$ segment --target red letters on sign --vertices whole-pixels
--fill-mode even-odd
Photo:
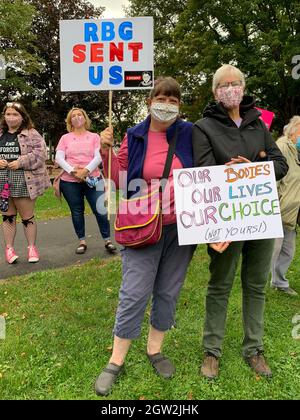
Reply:
[[[117,60],[120,62],[124,62],[124,42],[119,42],[117,45],[113,42],[109,42],[109,59],[111,63]],[[91,43],[89,47],[90,49],[90,63],[104,63],[104,43]],[[78,44],[73,47],[73,63],[84,63],[86,60],[88,54],[89,56],[89,52],[87,52],[87,45],[83,44]],[[143,42],[132,42],[128,44],[128,51],[132,51],[132,58],[133,62],[139,62],[139,53],[143,48]]]
[[[82,63],[85,61],[86,57],[86,45],[82,44],[78,44],[73,47],[73,62],[78,63]]]
[[[98,62],[102,62],[104,61],[103,54],[103,50],[104,44],[102,43],[93,43],[95,44],[91,44],[91,62],[93,63]]]
[[[137,43],[129,43],[128,45],[128,49],[133,51],[133,62],[138,62],[139,60],[139,50],[143,49],[143,43],[141,42]]]
[[[115,57],[118,61],[123,61],[124,59],[124,44],[125,43],[122,42],[118,43],[118,47],[115,43],[110,43],[110,62],[114,62],[115,61]]]

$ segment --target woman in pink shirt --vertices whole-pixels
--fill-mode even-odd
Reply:
[[[108,364],[96,380],[95,388],[97,395],[108,395],[113,385],[123,370],[124,362],[132,340],[139,336],[147,304],[152,296],[151,321],[146,353],[149,360],[158,375],[164,378],[170,378],[175,374],[175,368],[171,361],[160,352],[166,331],[174,325],[175,308],[178,296],[184,281],[187,269],[195,250],[195,246],[185,246],[179,247],[174,206],[173,170],[193,166],[192,137],[192,124],[179,119],[179,109],[181,98],[180,86],[172,77],[157,79],[148,100],[149,114],[145,121],[128,130],[118,155],[112,154],[112,178],[117,187],[123,187],[126,197],[130,198],[137,193],[142,193],[156,187],[162,177],[167,157],[170,140],[176,139],[175,151],[167,185],[162,196],[163,220],[163,231],[161,239],[156,244],[139,249],[125,248],[122,252],[122,269],[123,275],[114,330],[114,343],[112,355]],[[108,150],[113,144],[113,131],[108,128],[101,135],[101,150],[105,170],[107,173]],[[127,182],[119,181],[119,173],[127,171]]]
[[[85,253],[87,248],[85,234],[85,224],[84,213],[85,209],[84,200],[86,198],[96,218],[100,232],[105,242],[105,248],[110,252],[116,251],[116,247],[112,243],[110,239],[110,226],[107,217],[107,213],[105,205],[105,196],[104,181],[100,175],[99,166],[102,160],[99,150],[100,146],[100,139],[99,135],[89,131],[91,122],[84,110],[79,108],[74,108],[68,112],[66,121],[68,133],[62,136],[57,147],[55,160],[64,171],[60,181],[60,189],[69,206],[71,212],[73,225],[79,241],[79,245],[76,250],[77,255]]]

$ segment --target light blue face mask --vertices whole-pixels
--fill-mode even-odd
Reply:
[[[299,150],[300,152],[300,136],[298,136],[297,139],[296,146],[297,150]]]

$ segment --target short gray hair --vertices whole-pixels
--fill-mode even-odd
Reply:
[[[213,77],[212,91],[215,93],[220,81],[225,74],[230,72],[234,72],[236,73],[238,78],[242,81],[242,85],[245,89],[246,84],[245,81],[245,77],[243,73],[236,67],[232,65],[228,64],[225,64],[220,67],[215,73]]]
[[[291,138],[292,135],[297,131],[297,127],[300,126],[300,116],[296,115],[290,119],[290,120],[288,124],[284,127],[284,131],[283,132],[285,137]]]

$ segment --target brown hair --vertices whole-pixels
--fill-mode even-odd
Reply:
[[[17,102],[7,102],[3,110],[0,121],[0,129],[4,131],[8,131],[8,127],[6,122],[5,119],[5,115],[6,111],[8,108],[12,108],[18,112],[22,117],[22,121],[21,125],[18,130],[18,132],[20,132],[24,129],[29,129],[27,130],[34,128],[34,125],[28,113],[25,108],[21,103]]]
[[[149,98],[151,100],[157,96],[162,95],[168,96],[172,96],[176,97],[180,102],[181,100],[181,89],[179,84],[174,78],[170,77],[160,77],[155,80],[154,84],[154,88],[152,89],[150,93]]]
[[[65,121],[67,126],[67,130],[68,132],[72,132],[73,130],[73,128],[71,120],[73,111],[80,111],[83,115],[85,119],[85,129],[88,130],[90,129],[91,125],[91,121],[88,116],[85,110],[81,108],[74,107],[68,112],[67,117]]]

